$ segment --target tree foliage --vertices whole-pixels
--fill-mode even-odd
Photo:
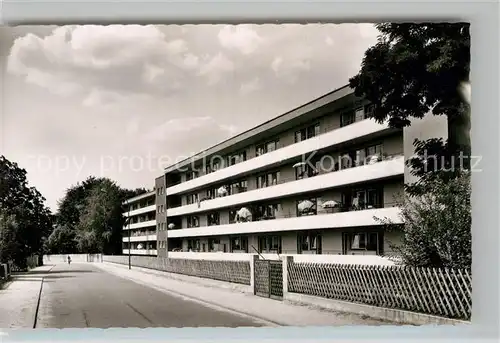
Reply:
[[[28,255],[36,254],[43,255],[44,241],[51,233],[53,218],[49,208],[44,205],[45,200],[39,192],[34,187],[30,187],[27,180],[27,172],[15,163],[10,161],[3,156],[0,156],[0,192],[1,232],[0,253],[3,263],[7,260],[13,260],[22,268]]]
[[[116,183],[107,178],[98,178],[91,176],[84,181],[68,188],[65,195],[60,201],[57,215],[57,222],[58,226],[54,231],[47,244],[52,253],[101,253],[116,254],[121,252],[122,240],[122,228],[124,224],[124,219],[122,215],[122,204],[124,200],[148,192],[147,188],[138,188],[133,190],[120,188]]]
[[[395,224],[387,218],[377,220],[383,224],[388,231],[403,231],[401,242],[390,242],[391,247],[396,256],[406,265],[424,267],[438,267],[471,268],[472,253],[471,248],[472,237],[471,230],[471,208],[470,197],[471,193],[470,172],[462,171],[460,175],[453,179],[446,181],[438,179],[429,186],[426,193],[418,196],[402,195],[397,200],[397,204],[401,209],[401,216],[404,222],[403,230],[401,224]]]
[[[411,118],[422,118],[428,113],[447,116],[448,126],[448,140],[444,141],[436,139],[425,141],[416,140],[415,144],[417,156],[407,162],[423,178],[417,183],[421,186],[425,185],[427,180],[438,178],[453,178],[459,172],[458,168],[448,168],[458,157],[461,151],[465,156],[470,156],[470,118],[469,103],[465,100],[460,91],[463,82],[469,82],[470,62],[470,41],[469,24],[463,23],[397,24],[391,23],[375,25],[380,32],[377,44],[366,51],[360,72],[350,79],[350,86],[354,88],[356,96],[363,96],[375,105],[375,110],[371,116],[380,122],[388,120],[390,126],[400,128],[411,125]],[[429,156],[431,150],[438,162],[437,168],[424,167],[422,156],[426,150]],[[425,192],[422,187],[410,188],[406,189],[415,194],[421,194]],[[470,158],[465,158],[463,168],[470,169]]]

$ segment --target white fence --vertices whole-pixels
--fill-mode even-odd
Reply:
[[[102,254],[60,254],[58,255],[44,255],[43,259],[43,263],[47,265],[56,264],[67,263],[68,259],[68,255],[70,257],[72,262],[77,263],[98,262],[102,262]]]
[[[433,269],[397,266],[392,260],[377,256],[315,255],[288,255],[220,253],[169,252],[168,258],[160,258],[148,256],[131,256],[131,265],[168,272],[246,285],[253,289],[256,282],[255,259],[281,260],[283,277],[282,282],[283,299],[287,299],[287,295],[296,296],[302,295],[315,297],[319,300],[324,299],[338,300],[396,310],[408,311],[454,319],[470,320],[472,304],[471,299],[471,274],[468,270]],[[102,261],[128,265],[128,255],[120,256],[104,256]]]

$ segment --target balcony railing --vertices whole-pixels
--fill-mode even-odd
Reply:
[[[342,168],[333,170],[318,170],[317,172],[305,175],[303,177],[297,178],[296,176],[282,179],[274,181],[271,185],[268,185],[264,187],[261,187],[248,190],[250,192],[257,190],[269,188],[274,186],[281,185],[291,182],[306,179],[314,178],[314,177],[331,173],[334,173],[368,165],[369,164],[375,164],[386,161],[399,158],[404,157],[404,154],[400,153],[395,154],[387,155],[372,163],[368,163],[364,160],[354,163]],[[202,198],[197,202],[200,206],[203,202],[221,198],[227,198],[237,194],[226,195],[216,195],[211,197],[209,196]],[[190,206],[195,204],[187,204],[183,206]],[[174,208],[179,208],[177,207],[171,207]]]
[[[339,201],[335,200],[339,205],[333,208],[321,208],[313,210],[309,212],[303,212],[299,215],[298,210],[294,211],[287,211],[286,213],[282,211],[278,211],[273,215],[261,215],[253,216],[247,220],[235,221],[230,215],[228,223],[221,223],[219,220],[219,224],[207,224],[207,226],[215,226],[241,223],[266,221],[278,219],[295,218],[299,217],[320,215],[358,211],[374,209],[379,209],[399,206],[396,202],[388,202],[368,203],[356,205],[350,204],[343,204]],[[174,229],[169,229],[169,231],[173,230],[197,228],[201,225],[196,226],[186,227],[177,227]],[[316,203],[315,207],[317,207]]]

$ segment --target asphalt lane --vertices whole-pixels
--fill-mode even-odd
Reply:
[[[49,273],[43,272],[44,278],[37,318],[36,328],[93,328],[134,327],[138,328],[159,327],[258,327],[263,325],[249,318],[217,310],[192,301],[182,299],[113,275],[105,272],[91,264],[82,264],[72,263],[71,265],[63,264],[58,264]]]

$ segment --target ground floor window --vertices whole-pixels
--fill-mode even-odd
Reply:
[[[383,234],[379,232],[363,232],[351,232],[343,233],[342,237],[343,245],[343,254],[372,254],[381,255],[383,252]]]
[[[322,239],[321,234],[313,232],[309,233],[304,233],[298,234],[298,254],[321,254],[322,248]]]
[[[248,238],[244,236],[234,236],[236,237],[231,237],[231,252],[241,252],[248,253]]]
[[[209,252],[225,252],[226,248],[225,249],[225,244],[221,244],[221,242],[219,238],[210,238],[208,242],[208,243]]]
[[[200,239],[189,239],[188,242],[188,251],[197,252],[201,251],[200,250]]]
[[[282,250],[282,240],[281,236],[261,236],[258,240],[258,248],[260,253],[276,253],[281,254]]]

